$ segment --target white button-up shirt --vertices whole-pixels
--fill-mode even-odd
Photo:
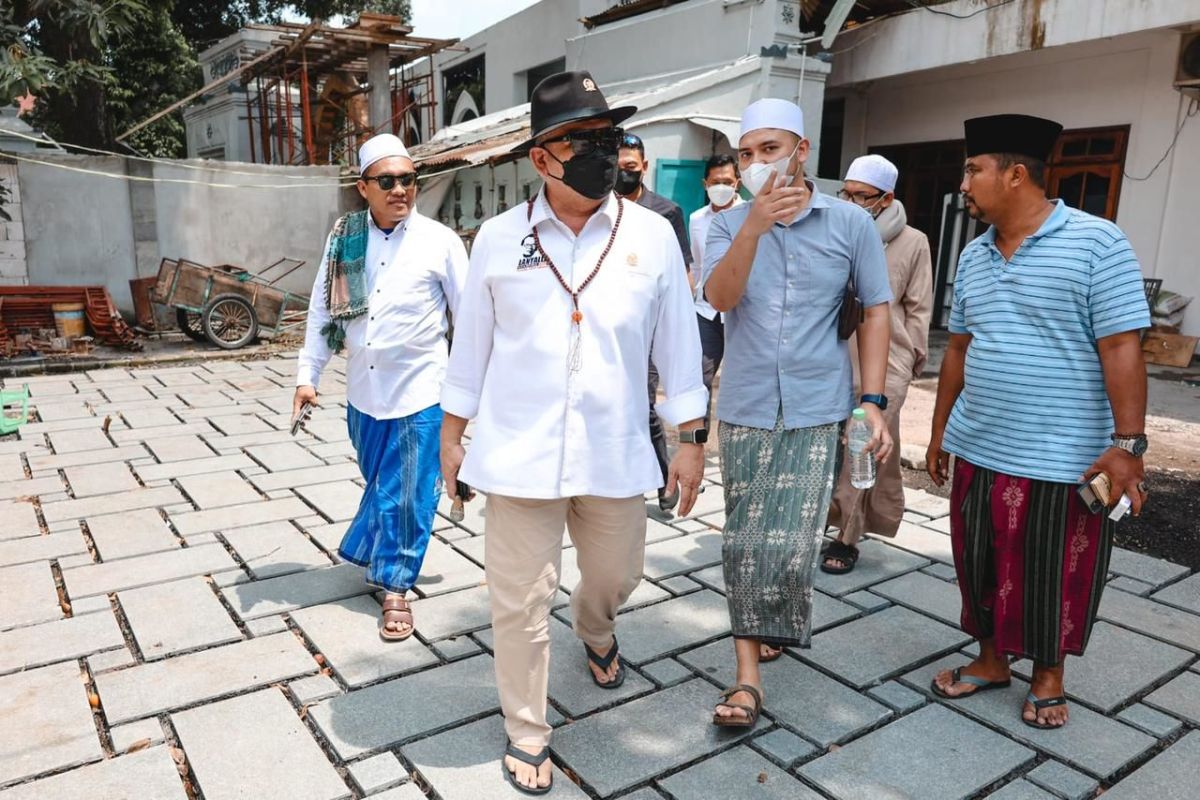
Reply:
[[[665,218],[626,200],[616,238],[598,274],[579,296],[580,311],[578,369],[572,370],[569,363],[574,335],[571,298],[534,247],[533,225],[544,249],[572,289],[587,279],[608,244],[618,211],[618,199],[610,197],[576,235],[555,216],[542,191],[534,202],[531,218],[525,202],[483,224],[476,237],[441,402],[445,412],[476,421],[460,479],[483,491],[524,498],[547,499],[586,495],[620,498],[638,495],[663,485],[648,433],[647,372],[651,351],[668,399],[656,405],[659,415],[673,425],[704,417],[708,396],[702,382],[699,336],[678,240]]]
[[[367,313],[345,323],[347,401],[357,409],[378,420],[408,416],[438,403],[447,362],[447,310],[455,315],[469,263],[463,242],[450,228],[415,212],[388,234],[379,229],[370,216],[365,262],[369,306]],[[324,256],[314,284],[308,312],[305,343],[298,360],[297,385],[319,386],[320,376],[332,354],[321,329],[330,319],[324,296],[330,243],[327,239]]]
[[[695,307],[698,314],[708,320],[716,319],[719,313],[703,296],[702,267],[705,242],[712,220],[719,212],[713,210],[712,204],[708,203],[690,215],[689,224],[690,244],[693,258],[692,262],[695,273]],[[733,202],[726,210],[736,207],[745,202],[740,196],[735,195]],[[722,322],[725,317],[721,314]]]

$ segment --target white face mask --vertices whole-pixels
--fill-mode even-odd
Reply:
[[[714,207],[722,207],[730,203],[734,198],[736,191],[734,186],[722,184],[714,184],[705,188],[708,198]]]
[[[774,182],[779,178],[784,179],[787,186],[793,182],[794,176],[787,176],[788,163],[798,150],[799,141],[791,154],[772,162],[763,163],[757,162],[750,165],[743,171],[742,182],[752,194],[757,196],[765,187]]]

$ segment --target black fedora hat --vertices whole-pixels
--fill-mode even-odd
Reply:
[[[608,119],[616,126],[638,111],[634,106],[611,108],[588,71],[568,71],[548,76],[534,88],[531,99],[530,139],[514,147],[512,152],[523,152],[534,146],[538,138],[568,123],[592,119]]]

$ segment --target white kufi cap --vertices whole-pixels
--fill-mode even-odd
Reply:
[[[377,134],[363,143],[359,149],[359,159],[360,175],[364,174],[371,165],[382,159],[392,157],[401,157],[410,158],[410,155],[401,139],[392,134]]]
[[[761,129],[779,129],[791,132],[802,138],[804,137],[803,113],[799,106],[789,101],[776,98],[764,98],[753,103],[746,107],[742,115],[739,138],[750,132]]]
[[[845,180],[861,182],[872,186],[884,192],[894,192],[898,176],[898,169],[892,162],[879,155],[872,154],[856,158],[851,164],[846,173]]]

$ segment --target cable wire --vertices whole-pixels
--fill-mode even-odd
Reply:
[[[1164,163],[1175,147],[1181,133],[1189,119],[1200,113],[1200,97],[1191,99],[1187,111],[1175,131],[1173,138],[1164,153],[1144,177],[1136,177],[1123,170],[1123,174],[1126,179],[1139,182],[1147,180],[1153,176],[1159,167]]]
[[[933,14],[945,16],[957,19],[968,19],[984,12],[1010,4],[1016,0],[1005,0],[987,5],[967,14],[958,14],[944,10],[940,10],[929,5],[918,2],[918,0],[905,0],[914,9],[923,9]]]

